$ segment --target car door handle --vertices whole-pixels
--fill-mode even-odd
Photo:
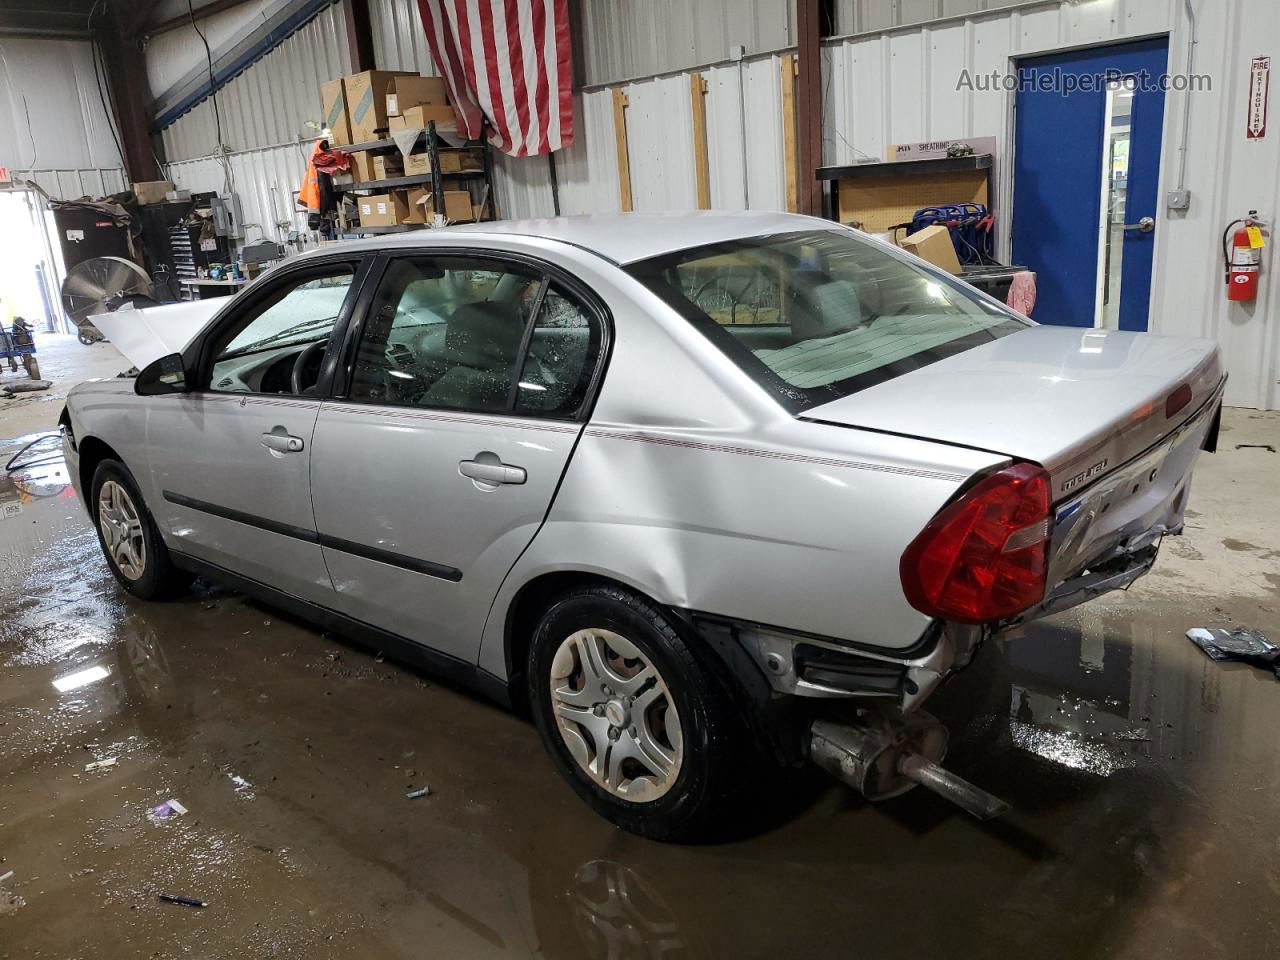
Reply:
[[[304,449],[304,442],[302,438],[285,433],[278,427],[281,432],[274,431],[262,434],[261,439],[262,445],[271,451],[278,453],[286,453],[299,452]]]
[[[463,476],[483,483],[500,484],[525,484],[527,477],[525,468],[510,465],[500,462],[490,462],[475,460],[464,460],[459,462],[459,473]]]
[[[1155,225],[1155,221],[1153,217],[1147,216],[1141,218],[1137,223],[1129,224],[1124,224],[1124,230],[1138,230],[1145,233],[1153,232]]]

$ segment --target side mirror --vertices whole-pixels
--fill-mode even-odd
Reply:
[[[135,381],[135,393],[144,396],[183,393],[188,391],[185,368],[181,354],[173,353],[153,361],[140,372]]]

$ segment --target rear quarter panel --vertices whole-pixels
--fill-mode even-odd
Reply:
[[[899,584],[898,561],[905,546],[973,473],[1008,461],[1001,455],[794,419],[701,336],[640,287],[621,275],[599,291],[609,303],[615,322],[613,353],[591,421],[582,435],[544,525],[503,583],[486,625],[479,664],[494,675],[505,676],[505,614],[522,587],[544,574],[577,571],[613,578],[667,605],[848,640],[893,651],[908,648],[919,639],[929,620],[907,604]]]

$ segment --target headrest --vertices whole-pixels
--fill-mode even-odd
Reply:
[[[515,309],[504,304],[484,301],[462,306],[455,310],[448,322],[446,337],[446,354],[450,363],[477,369],[487,369],[509,366],[518,352],[523,332],[523,323]]]
[[[797,340],[826,338],[849,330],[857,326],[862,320],[862,308],[854,284],[844,279],[817,284],[809,291],[807,299],[812,306],[812,312],[802,309],[793,311],[791,319],[792,334]]]

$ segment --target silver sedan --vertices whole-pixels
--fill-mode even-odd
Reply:
[[[120,584],[143,599],[175,595],[197,574],[217,579],[389,653],[420,662],[532,713],[548,751],[573,790],[608,819],[634,832],[669,840],[704,836],[734,820],[762,766],[817,763],[873,799],[923,784],[983,817],[1000,812],[1000,801],[942,767],[947,731],[920,707],[946,676],[969,662],[984,638],[1131,583],[1150,568],[1163,535],[1179,534],[1194,461],[1215,443],[1224,377],[1213,342],[1036,325],[925,262],[831,222],[771,213],[592,217],[477,225],[327,246],[276,268],[229,301],[188,340],[154,351],[138,377],[88,383],[71,392],[62,421],[71,472]]]

